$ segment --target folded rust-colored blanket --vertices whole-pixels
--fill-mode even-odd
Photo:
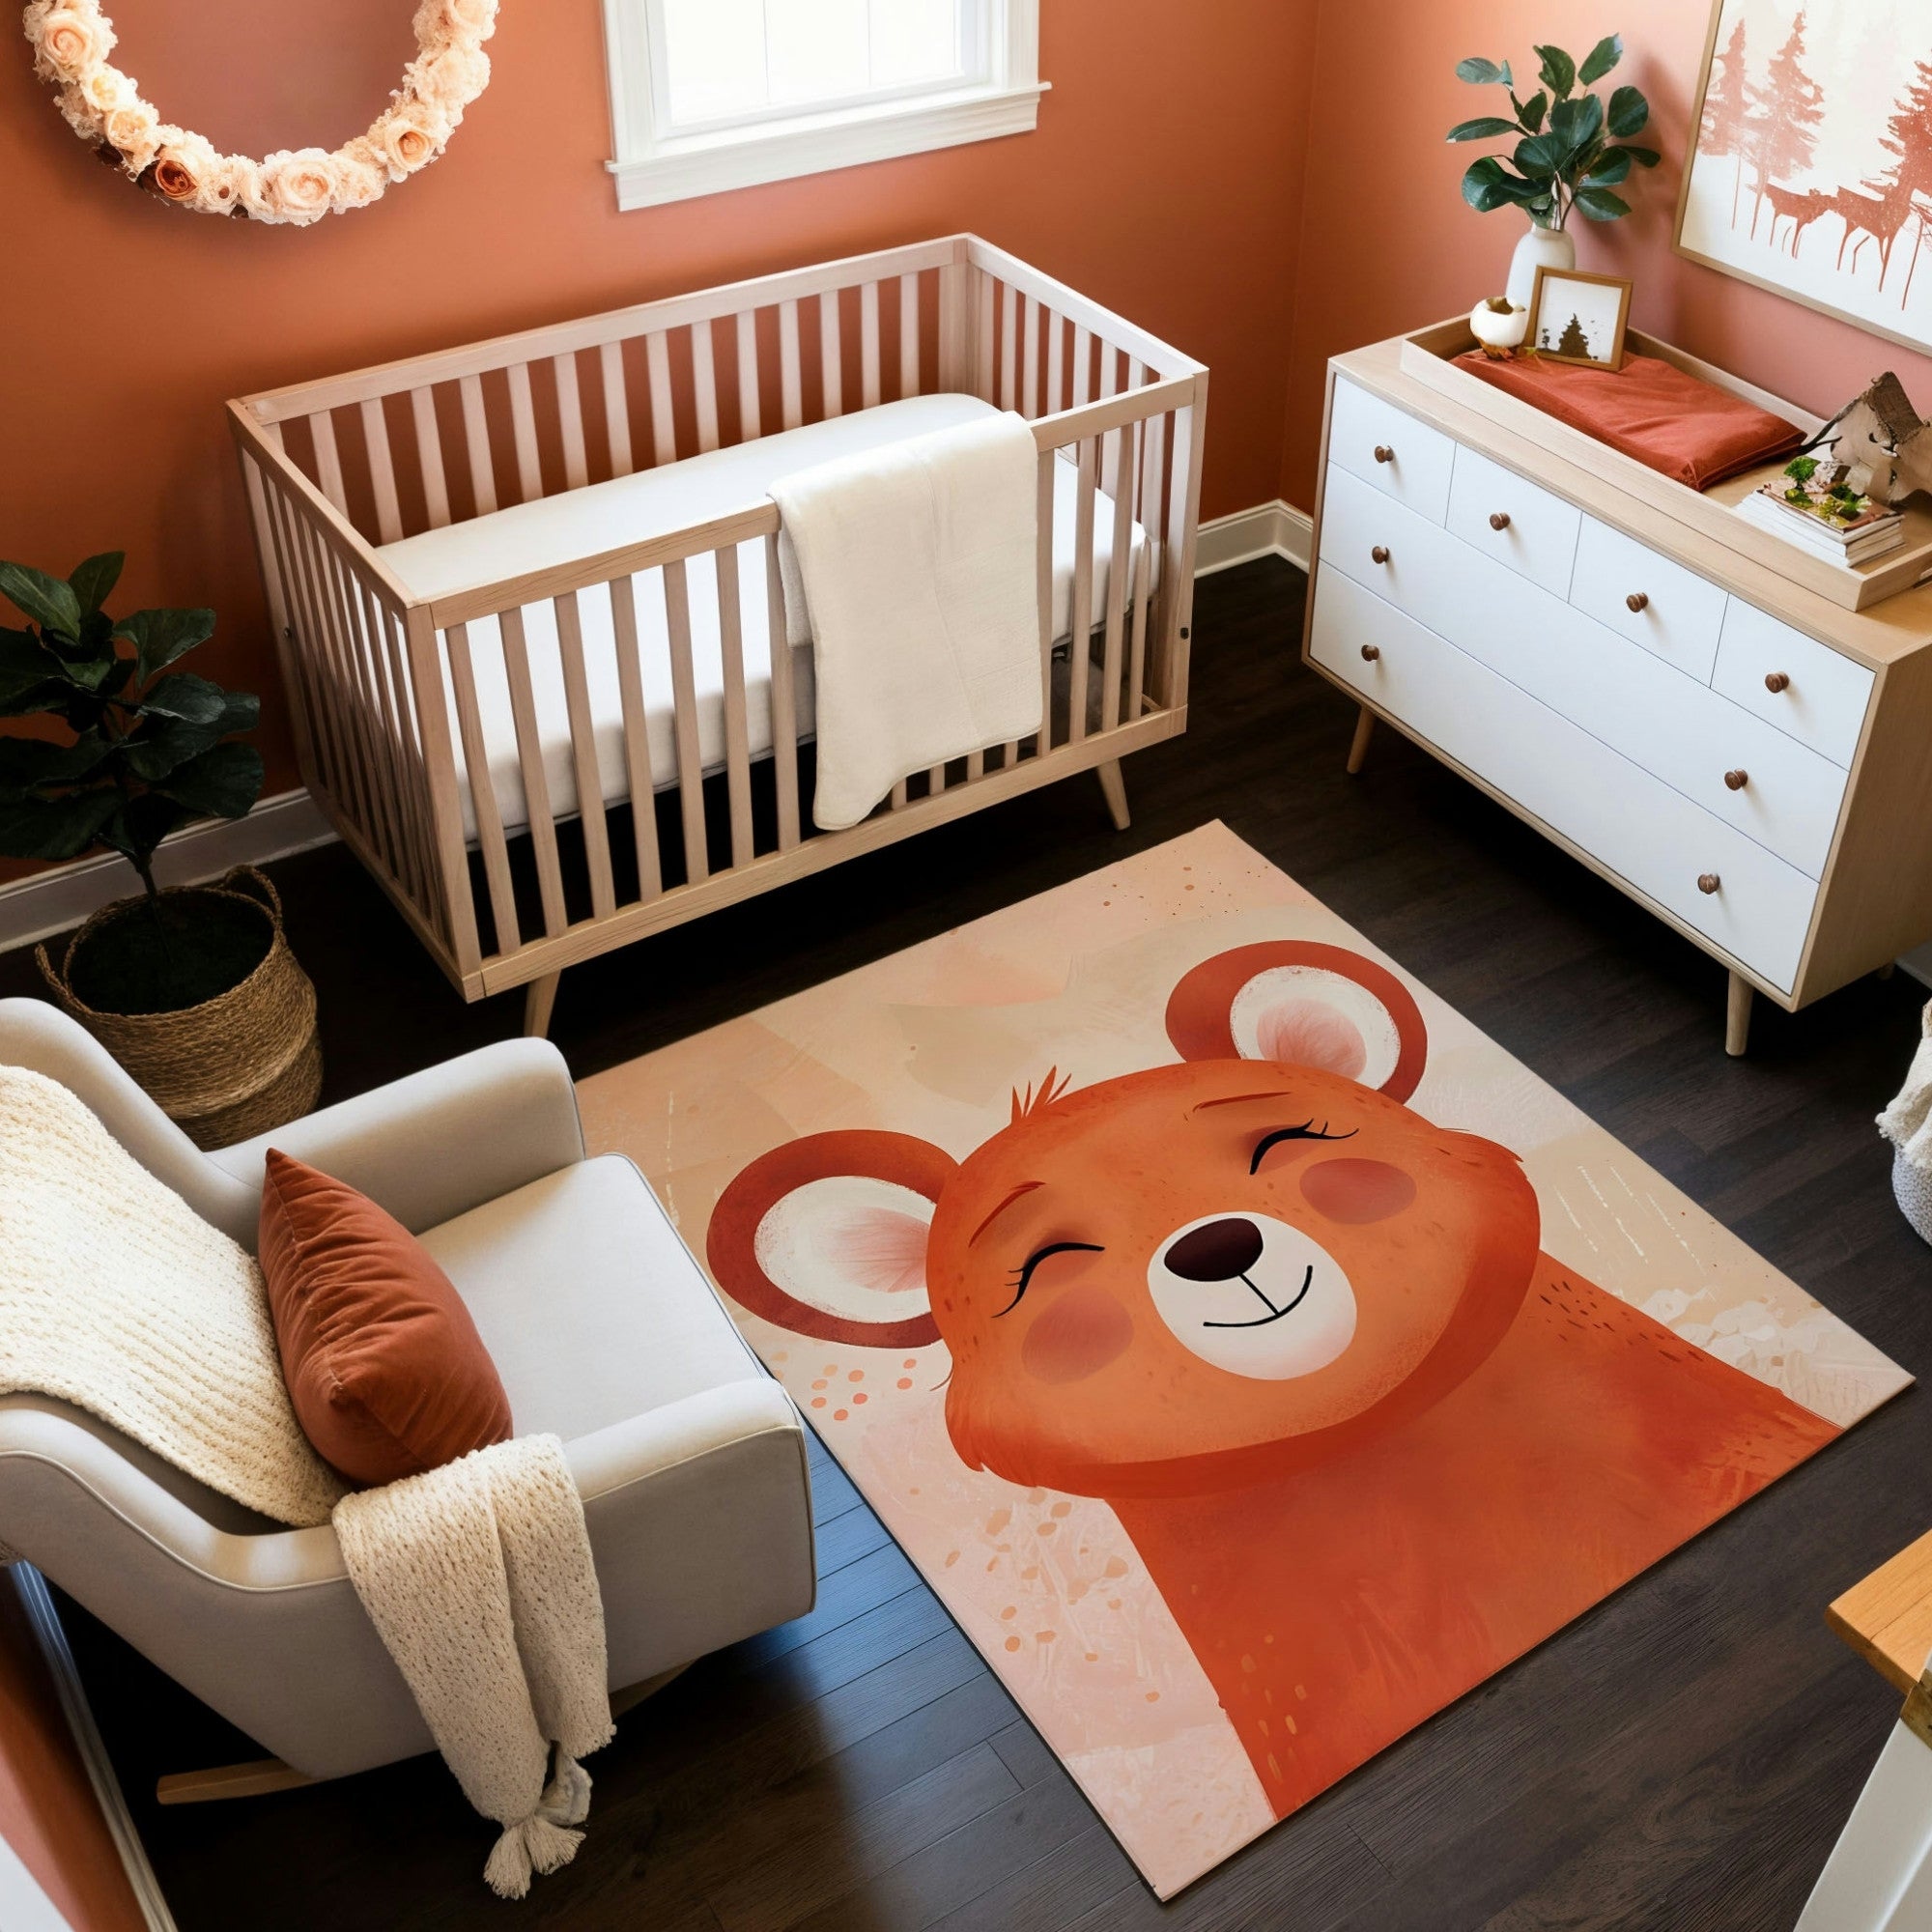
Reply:
[[[1618,372],[1526,357],[1496,361],[1474,350],[1456,358],[1459,367],[1696,491],[1794,450],[1804,440],[1803,432],[1785,419],[1656,358],[1632,354]]]

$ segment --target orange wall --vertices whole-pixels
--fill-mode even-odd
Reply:
[[[1454,78],[1456,61],[1472,54],[1512,61],[1520,76],[1534,72],[1533,42],[1562,45],[1580,58],[1606,31],[1621,30],[1628,52],[1613,83],[1636,83],[1649,99],[1664,165],[1635,183],[1633,216],[1605,227],[1574,216],[1580,267],[1634,279],[1634,323],[1822,414],[1831,414],[1880,371],[1894,368],[1922,408],[1932,408],[1932,360],[1675,255],[1671,245],[1677,191],[1710,14],[1704,0],[1485,0],[1481,7],[1435,0],[1322,0],[1315,64],[1304,218],[1297,257],[1297,300],[1280,494],[1301,506],[1314,502],[1325,360],[1330,355],[1462,311],[1501,289],[1523,218],[1507,210],[1479,216],[1460,200],[1459,178],[1469,160],[1499,144],[1450,147],[1441,137],[1451,124],[1491,111],[1501,92],[1468,87]]]
[[[23,41],[0,19],[0,159],[10,296],[0,373],[0,554],[64,571],[89,552],[125,547],[130,558],[123,602],[212,603],[222,622],[199,668],[271,697],[261,737],[272,790],[296,781],[242,500],[220,407],[224,397],[754,273],[971,227],[1170,339],[1212,367],[1205,514],[1272,497],[1279,466],[1314,0],[1231,0],[1179,9],[1160,0],[1051,0],[1042,9],[1042,71],[1052,81],[1037,133],[621,215],[603,164],[611,152],[599,0],[505,0],[492,51],[496,76],[441,161],[373,208],[300,231],[185,215],[154,203],[88,156],[32,76]],[[144,0],[111,10],[123,38],[117,59],[168,117],[237,149],[336,143],[373,119],[412,47],[406,0]]]

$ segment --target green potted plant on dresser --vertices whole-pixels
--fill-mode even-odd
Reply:
[[[286,945],[279,900],[270,880],[247,866],[211,885],[161,890],[154,879],[154,853],[167,834],[190,818],[246,816],[264,782],[260,754],[240,738],[258,723],[259,701],[179,668],[179,661],[214,632],[212,610],[143,610],[117,621],[101,608],[122,572],[119,553],[88,558],[65,581],[15,563],[0,562],[0,591],[29,621],[27,628],[0,627],[0,717],[60,724],[0,736],[0,856],[61,862],[105,847],[129,861],[144,891],[100,909],[61,948],[58,961],[39,948],[41,969],[55,999],[89,1030],[201,1148],[218,1147],[268,1129],[311,1109],[322,1085],[314,988]]]

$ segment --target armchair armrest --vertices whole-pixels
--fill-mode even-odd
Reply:
[[[496,1043],[347,1100],[210,1155],[211,1160],[259,1192],[270,1146],[317,1167],[370,1196],[412,1233],[420,1233],[585,1157],[574,1089],[562,1055],[546,1039],[523,1038]]]

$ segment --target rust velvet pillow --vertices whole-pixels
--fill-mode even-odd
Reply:
[[[448,1278],[421,1244],[386,1212],[355,1189],[272,1149],[267,1157],[259,1228],[259,1251],[284,1376],[298,1419],[317,1452],[348,1479],[366,1488],[414,1475],[512,1435],[507,1395],[471,1319]]]

